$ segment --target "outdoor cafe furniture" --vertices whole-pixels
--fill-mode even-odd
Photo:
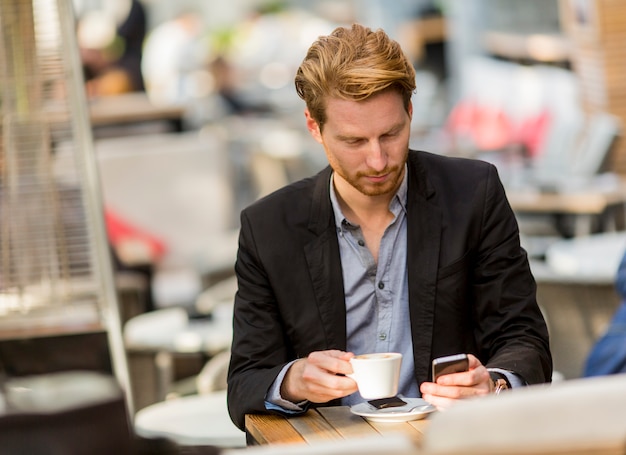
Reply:
[[[545,252],[545,261],[531,260],[531,269],[537,283],[537,299],[546,319],[548,325],[554,368],[567,379],[573,379],[581,376],[586,358],[593,345],[604,332],[619,305],[620,299],[615,288],[615,280],[618,267],[622,257],[626,252],[626,231],[603,233],[569,239],[563,239],[551,244]]]
[[[136,125],[148,123],[164,123],[169,124],[169,131],[183,132],[183,119],[187,108],[180,104],[160,104],[152,102],[144,92],[132,92],[113,96],[101,97],[90,100],[89,105],[89,114],[92,127],[97,130],[107,127],[128,127],[128,125]]]
[[[507,188],[507,197],[512,208],[518,216],[529,215],[533,216],[568,217],[572,218],[572,234],[577,237],[581,237],[594,233],[596,226],[600,224],[600,231],[605,231],[624,228],[624,209],[626,202],[626,184],[620,179],[610,178],[610,182],[606,184],[591,185],[555,191],[545,191],[538,188],[529,187],[517,188],[513,187]]]
[[[227,411],[226,402],[226,391],[222,390],[206,394],[193,395],[167,400],[153,404],[137,412],[134,423],[135,432],[142,437],[151,438],[163,437],[171,440],[181,446],[203,446],[208,445],[233,448],[246,446],[246,440],[245,433],[237,428],[231,421]]]
[[[174,359],[180,357],[193,357],[204,361],[230,348],[232,337],[232,304],[224,303],[214,307],[210,318],[189,318],[188,312],[180,306],[156,310],[136,316],[128,321],[124,328],[124,343],[130,358],[131,380],[137,403],[137,409],[165,399],[174,383],[175,375]],[[145,357],[149,358],[147,368],[141,360]]]
[[[413,455],[569,455],[573,454],[616,455],[626,453],[626,421],[623,416],[626,405],[626,375],[562,381],[551,385],[537,385],[510,391],[503,394],[468,400],[444,411],[438,411],[421,420],[396,423],[374,423],[352,414],[348,407],[334,407],[309,410],[304,416],[287,418],[274,415],[247,415],[246,429],[251,442],[269,444],[275,455],[317,453],[303,449],[307,445],[312,446],[357,439],[380,438],[392,440],[400,434],[414,443]],[[390,449],[379,453],[394,454]],[[252,447],[248,454],[255,453]]]

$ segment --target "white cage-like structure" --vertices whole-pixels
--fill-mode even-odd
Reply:
[[[128,396],[130,392],[127,366],[121,332],[120,315],[104,221],[100,189],[71,0],[0,0],[0,340],[106,331],[114,373]],[[62,149],[64,157],[61,166],[57,159]]]

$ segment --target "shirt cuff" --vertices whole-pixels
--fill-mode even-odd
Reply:
[[[505,376],[512,388],[522,387],[522,386],[526,385],[525,381],[518,375],[512,372],[498,368],[488,368],[488,371],[499,373]]]
[[[298,403],[294,403],[283,398],[280,394],[280,389],[287,371],[295,361],[295,359],[284,366],[270,387],[265,398],[265,405],[267,410],[277,410],[289,413],[296,413],[303,412],[308,401],[305,400]]]

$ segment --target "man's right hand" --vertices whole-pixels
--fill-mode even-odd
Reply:
[[[285,375],[280,392],[283,399],[296,403],[306,400],[315,403],[323,403],[352,394],[358,390],[356,382],[344,375],[353,373],[352,367],[349,361],[355,354],[337,350],[312,352],[307,358],[300,359],[293,363]]]

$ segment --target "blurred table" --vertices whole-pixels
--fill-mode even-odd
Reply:
[[[391,436],[401,434],[405,436],[415,443],[417,449],[420,444],[429,425],[429,418],[399,423],[383,422],[372,422],[351,413],[350,408],[346,406],[322,407],[310,410],[305,415],[286,418],[279,415],[268,415],[252,414],[246,415],[245,426],[249,445],[266,444],[301,443],[312,444],[337,440],[365,438],[375,436]]]
[[[514,212],[521,214],[541,214],[570,215],[574,217],[574,236],[588,235],[592,232],[594,219],[606,215],[610,216],[610,222],[618,229],[622,228],[624,223],[623,217],[626,200],[626,185],[621,181],[620,184],[610,189],[599,188],[595,189],[549,192],[540,191],[535,189],[507,189],[507,197]]]
[[[94,128],[135,124],[150,122],[166,122],[170,124],[173,130],[179,132],[183,130],[183,117],[185,110],[182,105],[175,104],[159,105],[152,102],[145,92],[133,92],[114,96],[100,97],[89,101],[89,111],[91,123]]]
[[[138,435],[148,438],[166,437],[183,446],[198,446],[209,445],[221,447],[246,447],[245,433],[239,429],[232,423],[228,414],[226,402],[226,390],[204,395],[195,395],[163,401],[147,407],[137,412],[134,422],[134,429]]]

